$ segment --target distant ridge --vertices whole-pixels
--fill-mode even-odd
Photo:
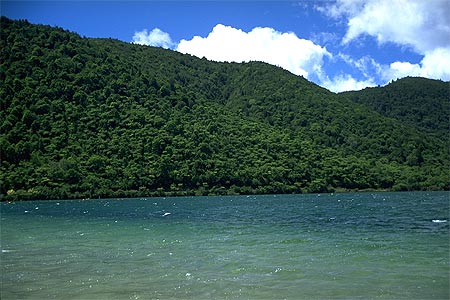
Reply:
[[[298,193],[361,190],[448,190],[450,160],[449,156],[448,115],[449,83],[421,78],[404,78],[383,87],[354,92],[335,94],[285,70],[265,63],[226,63],[212,62],[169,50],[126,43],[115,40],[85,38],[60,28],[31,24],[25,20],[15,21],[2,17],[0,49],[0,151],[1,155],[0,186],[0,200],[52,199],[230,194]]]

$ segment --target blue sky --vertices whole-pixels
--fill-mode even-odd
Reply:
[[[124,41],[162,47],[218,61],[238,61],[261,60],[281,67],[336,92],[361,89],[368,86],[383,85],[395,79],[407,76],[420,76],[450,81],[450,0],[352,0],[318,1],[236,1],[192,1],[188,0],[176,1],[72,1],[64,0],[58,1],[14,0],[1,2],[1,14],[13,19],[26,19],[33,23],[58,26],[88,37],[110,37]]]

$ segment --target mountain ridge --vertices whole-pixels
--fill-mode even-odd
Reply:
[[[384,189],[391,190],[435,190],[448,189],[449,139],[442,128],[445,119],[432,120],[425,133],[422,125],[376,109],[363,100],[368,97],[357,92],[336,94],[278,67],[258,62],[241,63],[213,62],[165,49],[124,43],[116,40],[84,38],[62,29],[1,18],[1,57],[0,74],[3,84],[0,90],[1,115],[0,140],[2,157],[0,181],[1,200],[181,195],[323,192],[338,190]],[[441,82],[435,90],[442,92],[447,83]],[[431,102],[442,99],[445,95],[426,98]]]

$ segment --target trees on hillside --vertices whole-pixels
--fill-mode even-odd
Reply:
[[[413,124],[385,117],[362,104],[356,104],[346,95],[336,95],[286,71],[263,63],[214,63],[164,49],[128,44],[108,39],[87,39],[61,29],[32,25],[25,21],[14,21],[1,17],[0,100],[0,149],[2,158],[0,168],[0,192],[2,199],[35,199],[244,193],[285,193],[322,192],[340,189],[445,189],[448,183],[448,141],[433,134],[424,134]],[[435,87],[428,94],[433,100]]]

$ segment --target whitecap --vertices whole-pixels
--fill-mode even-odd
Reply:
[[[162,216],[164,217],[172,214],[168,212],[164,213]]]
[[[447,222],[447,220],[433,219],[432,222],[435,223],[443,223]]]

